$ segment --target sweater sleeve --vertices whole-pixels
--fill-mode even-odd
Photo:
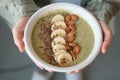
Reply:
[[[9,24],[10,24],[12,25],[8,25],[12,28],[16,21],[20,18],[24,16],[31,16],[38,8],[34,2],[32,1],[34,0],[9,0],[8,4],[7,2],[3,7],[2,5],[2,10],[4,13],[2,16],[5,21]],[[12,19],[9,19],[9,15],[11,18]],[[6,15],[8,16],[5,16]]]
[[[118,12],[120,8],[120,3],[119,5],[120,1],[120,0],[107,0],[109,1],[103,0],[92,0],[88,3],[87,8],[87,9],[99,19],[104,21],[108,23],[114,15]]]
[[[111,23],[109,23],[113,16],[117,15],[116,14],[120,9],[120,0],[92,0],[88,3],[87,8],[97,19],[104,21],[109,24],[112,31],[114,36],[115,33],[115,26],[111,25],[110,24]]]

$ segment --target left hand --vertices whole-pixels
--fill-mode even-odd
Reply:
[[[112,40],[112,31],[108,24],[105,22],[101,20],[99,20],[100,25],[102,30],[103,36],[103,42],[101,47],[101,51],[102,53],[106,53],[111,44]],[[68,72],[70,75],[70,73],[79,72],[84,69],[80,69],[81,70],[71,71],[73,72]]]
[[[27,17],[22,17],[18,20],[17,21],[12,29],[12,32],[15,45],[17,46],[20,52],[24,52],[25,48],[24,41],[23,43],[24,32],[25,26],[28,21],[30,17],[29,16]]]

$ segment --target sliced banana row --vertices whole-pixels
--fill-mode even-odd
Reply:
[[[52,32],[53,31],[57,29],[65,29],[66,27],[66,23],[65,25],[64,21],[57,21],[59,22],[54,22],[54,23],[51,27]]]
[[[58,36],[64,37],[65,39],[66,33],[64,29],[57,29],[53,31],[52,30],[51,37],[52,39]]]
[[[66,30],[65,32],[66,27],[66,23],[64,21],[64,16],[63,16],[59,14],[55,16],[54,16],[51,22],[52,23],[54,24],[51,26],[52,33],[51,34],[51,39],[53,39],[51,45],[54,53],[55,53],[54,57],[56,62],[61,66],[68,66],[72,61],[72,57],[66,50],[66,46],[65,48],[66,42],[65,38],[66,36]]]
[[[60,36],[58,36],[54,38],[51,45],[52,47],[58,44],[66,45],[66,42],[64,38]]]
[[[68,66],[72,61],[72,59],[70,58],[72,58],[70,54],[67,52],[65,51],[67,50],[60,50],[56,52],[54,56],[55,60],[59,63],[60,66]]]
[[[51,22],[52,23],[54,23],[60,21],[64,21],[64,16],[63,16],[59,14],[55,15],[57,16],[54,16]]]
[[[60,50],[66,50],[66,47],[63,45],[61,44],[57,44],[53,46],[53,52],[55,53],[59,51]]]

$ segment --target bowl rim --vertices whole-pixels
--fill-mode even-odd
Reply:
[[[39,65],[44,66],[45,69],[54,71],[59,72],[68,72],[77,70],[82,69],[91,63],[97,56],[100,50],[102,42],[102,31],[98,22],[96,18],[87,10],[80,6],[70,3],[65,3],[61,2],[63,3],[56,3],[50,4],[46,6],[41,8],[32,15],[28,21],[25,28],[24,37],[25,49],[28,55],[33,61]],[[97,26],[98,26],[96,30],[98,30],[97,34],[99,34],[97,37],[97,41],[95,41],[93,48],[97,50],[95,50],[93,52],[93,50],[90,52],[95,54],[90,56],[90,54],[84,61],[79,64],[73,66],[67,67],[59,67],[51,65],[47,63],[38,57],[35,53],[34,49],[32,47],[31,41],[30,39],[31,35],[30,35],[32,31],[32,28],[29,27],[32,26],[33,21],[35,22],[39,21],[38,20],[37,16],[42,12],[45,13],[47,13],[42,10],[46,10],[48,11],[53,10],[55,10],[53,9],[57,6],[63,6],[60,8],[68,6],[72,6],[73,8],[81,10],[89,16],[89,18],[93,20],[94,21],[94,25]],[[49,9],[51,10],[48,10]]]

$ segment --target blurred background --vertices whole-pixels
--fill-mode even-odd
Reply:
[[[0,53],[0,80],[31,80],[32,75],[34,71],[34,67],[32,62],[29,58],[25,52],[24,53],[20,53],[18,49],[14,44],[12,36],[11,29],[6,25],[2,19],[0,19]],[[111,26],[115,26],[116,32],[113,38],[113,41],[111,46],[108,51],[105,55],[101,53],[97,56],[96,60],[86,68],[83,72],[84,80],[120,80],[120,13],[115,16],[110,23]],[[54,80],[65,80],[64,74],[62,73],[58,73],[51,79]]]

